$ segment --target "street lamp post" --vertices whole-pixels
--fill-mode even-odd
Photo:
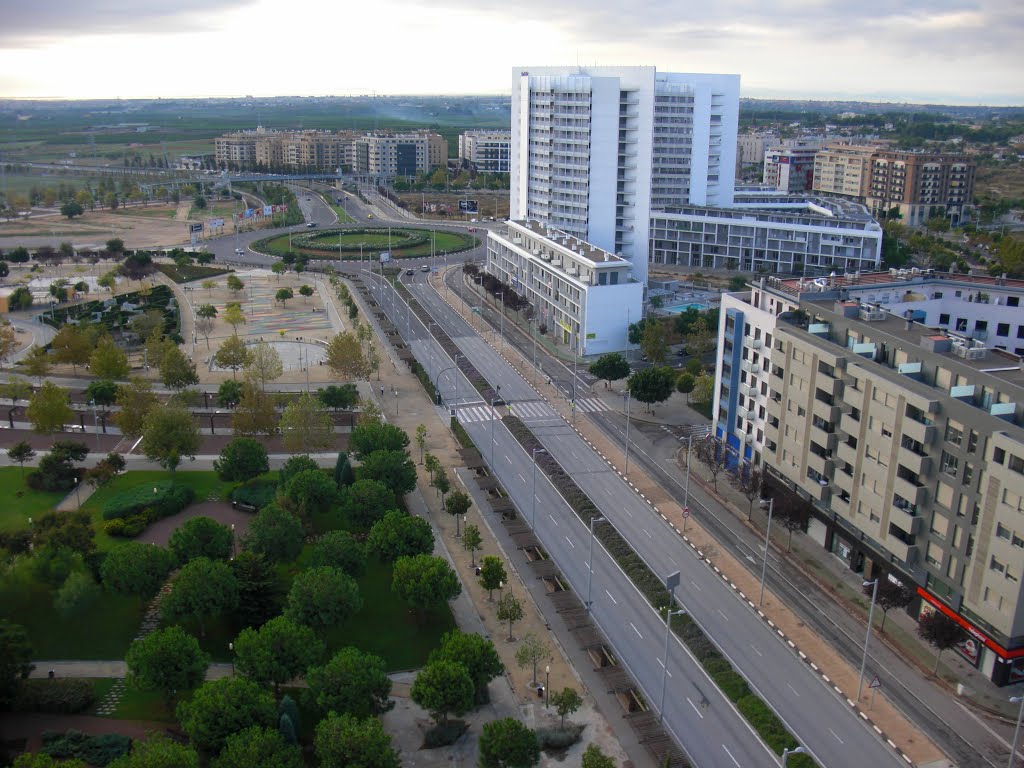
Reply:
[[[1016,724],[1008,764],[1008,768],[1013,768],[1016,754],[1019,734],[1021,726],[1021,722],[1024,717],[1024,695],[1016,697],[1012,697],[1008,700],[1012,703],[1019,703],[1021,705]]]
[[[533,463],[532,494],[532,518],[531,527],[536,531],[536,490],[537,458],[537,453],[547,453],[547,450],[543,448],[536,448],[532,450]]]
[[[233,641],[228,643],[229,652],[231,659],[231,668],[232,676],[236,675],[235,674],[235,667],[234,650]]]
[[[393,392],[395,399],[395,416],[398,417],[398,401],[399,393],[396,387],[395,389],[394,387]]]
[[[760,583],[759,606],[763,604],[764,587],[766,574],[767,557],[769,549],[770,535],[774,497],[768,502],[768,519],[766,531],[765,543],[761,578]],[[759,504],[763,507],[763,501]]]
[[[491,457],[490,464],[493,472],[494,468],[494,452],[495,440],[494,433],[495,411],[495,403],[499,398],[495,397],[490,400],[491,410],[490,409],[491,429]],[[501,386],[497,384],[496,391],[496,395],[500,393]]]
[[[588,559],[588,586],[587,593],[586,610],[588,614],[591,612],[592,602],[592,579],[593,577],[592,564],[594,537],[594,527],[596,523],[605,522],[606,518],[599,516],[590,518],[590,539]]]
[[[503,321],[504,313],[503,309],[504,291],[495,293],[495,302],[496,306],[499,310],[499,335],[502,339],[501,343],[501,347],[503,350]],[[498,303],[498,297],[501,297],[501,304]]]
[[[77,508],[81,508],[80,491],[80,478],[76,478],[75,481],[76,498],[77,504]]]
[[[806,751],[803,746],[798,746],[792,749],[784,749],[782,756],[782,764],[783,768],[787,765],[789,755],[798,754],[804,754]]]
[[[97,452],[100,452],[100,435],[99,431],[97,410],[96,401],[94,400],[90,400],[89,404],[92,409],[94,417],[94,425],[95,439]]]
[[[683,614],[686,610],[672,611],[674,600],[674,591],[681,581],[680,572],[676,571],[668,575],[665,582],[669,593],[669,600],[666,609],[666,625],[663,664],[663,671],[661,691],[661,699],[659,707],[659,722],[663,722],[664,718],[665,701],[668,671],[668,656],[670,635],[671,619],[673,615]]]
[[[684,508],[688,508],[688,493],[690,474],[690,466],[692,454],[692,442],[693,436],[692,434],[688,436],[688,442],[686,462],[686,474],[684,490]]]
[[[630,409],[631,393],[627,389],[623,394],[625,402],[626,420],[625,445],[624,474],[628,475],[629,467],[629,439],[630,417]]]
[[[549,684],[550,674],[550,665],[545,665],[545,708],[547,709],[549,706],[550,688]]]
[[[880,578],[878,576],[872,581],[864,581],[862,586],[873,586],[871,602],[863,651],[862,661],[858,681],[857,695],[856,699],[859,703],[860,698],[868,653],[868,649],[873,623],[873,614],[875,606]]]

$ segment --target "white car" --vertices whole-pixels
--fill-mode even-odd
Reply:
[[[235,251],[235,253],[241,255],[245,253],[245,250],[241,248],[236,248]]]

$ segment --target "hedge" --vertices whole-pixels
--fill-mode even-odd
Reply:
[[[42,745],[39,751],[59,759],[78,759],[92,766],[104,766],[131,751],[132,741],[130,737],[117,734],[107,734],[93,737],[72,728],[65,733],[47,731],[42,734]]]
[[[90,707],[95,701],[94,687],[91,681],[83,679],[62,679],[30,679],[23,682],[14,704],[14,710],[24,712],[34,712],[56,714],[76,714]]]
[[[253,506],[258,510],[273,502],[277,495],[278,485],[276,480],[256,479],[233,489],[230,494],[230,500]]]
[[[172,480],[162,480],[152,485],[148,484],[137,486],[117,493],[108,500],[102,512],[102,517],[106,520],[129,518],[144,513],[146,518],[150,522],[178,513],[194,500],[194,491],[189,487],[177,484]]]

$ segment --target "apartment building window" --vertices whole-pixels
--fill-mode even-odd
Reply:
[[[964,485],[969,487],[972,485],[973,477],[973,472],[974,470],[972,465],[966,462],[964,471],[963,482]]]
[[[997,572],[1002,574],[1005,573],[1005,565],[999,561],[996,557],[992,556],[990,560],[990,570]]]
[[[1019,307],[1019,297],[1015,296],[1010,296],[1012,297],[1007,297],[1007,306],[1012,307]]]
[[[959,459],[944,450],[941,455],[940,466],[942,472],[948,475],[956,476],[958,474],[959,464]]]
[[[947,313],[941,313],[939,316],[939,325],[949,325],[950,319],[950,315]]]
[[[993,451],[993,461],[998,464],[1002,465],[1005,460],[1005,450],[1001,448],[997,447]]]
[[[1020,474],[1024,474],[1024,459],[1018,456],[1011,454],[1007,466],[1010,470]]]
[[[1010,326],[1009,323],[998,323],[997,328],[996,335],[1002,337],[1007,337],[1009,334],[1009,330]]]
[[[967,453],[975,453],[977,447],[978,439],[978,435],[973,429],[969,431],[967,449]]]
[[[1016,534],[1014,533],[1011,541],[1012,545],[1018,548],[1024,549],[1024,540]]]
[[[1012,536],[1012,531],[1000,523],[997,523],[996,532],[997,537],[1006,541],[1010,541]]]
[[[945,441],[957,446],[961,445],[963,434],[962,430],[950,424],[948,424],[945,431]]]

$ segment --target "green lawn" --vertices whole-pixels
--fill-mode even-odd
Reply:
[[[172,723],[177,721],[174,714],[176,703],[168,707],[161,694],[155,691],[135,689],[129,682],[118,705],[113,714],[109,716],[115,719],[130,720],[140,720]]]
[[[392,253],[395,258],[415,258],[430,256],[432,252],[439,255],[443,252],[452,253],[467,250],[479,244],[479,240],[471,236],[454,233],[406,228],[406,230],[425,234],[427,242],[404,248],[396,244],[397,234],[392,239]],[[366,243],[364,257],[373,258],[382,250],[387,250],[389,241],[388,234],[342,234],[342,243],[346,240],[357,243],[362,242]],[[287,234],[257,241],[252,244],[252,249],[272,255],[284,255],[289,249],[288,245],[289,239]],[[292,250],[296,253],[305,254],[311,258],[338,259],[338,252],[303,248],[293,242]],[[342,251],[341,258],[345,260],[360,260],[360,251]],[[331,237],[328,231],[321,239],[327,245],[338,244],[337,234]],[[431,246],[431,237],[434,241],[433,250]],[[395,233],[402,231],[395,227]]]
[[[0,467],[0,498],[7,500],[0,507],[0,532],[11,532],[28,527],[28,518],[40,516],[44,513],[53,509],[65,496],[61,493],[35,491],[29,488],[22,478],[22,471],[20,467]],[[25,474],[32,470],[26,467]]]

